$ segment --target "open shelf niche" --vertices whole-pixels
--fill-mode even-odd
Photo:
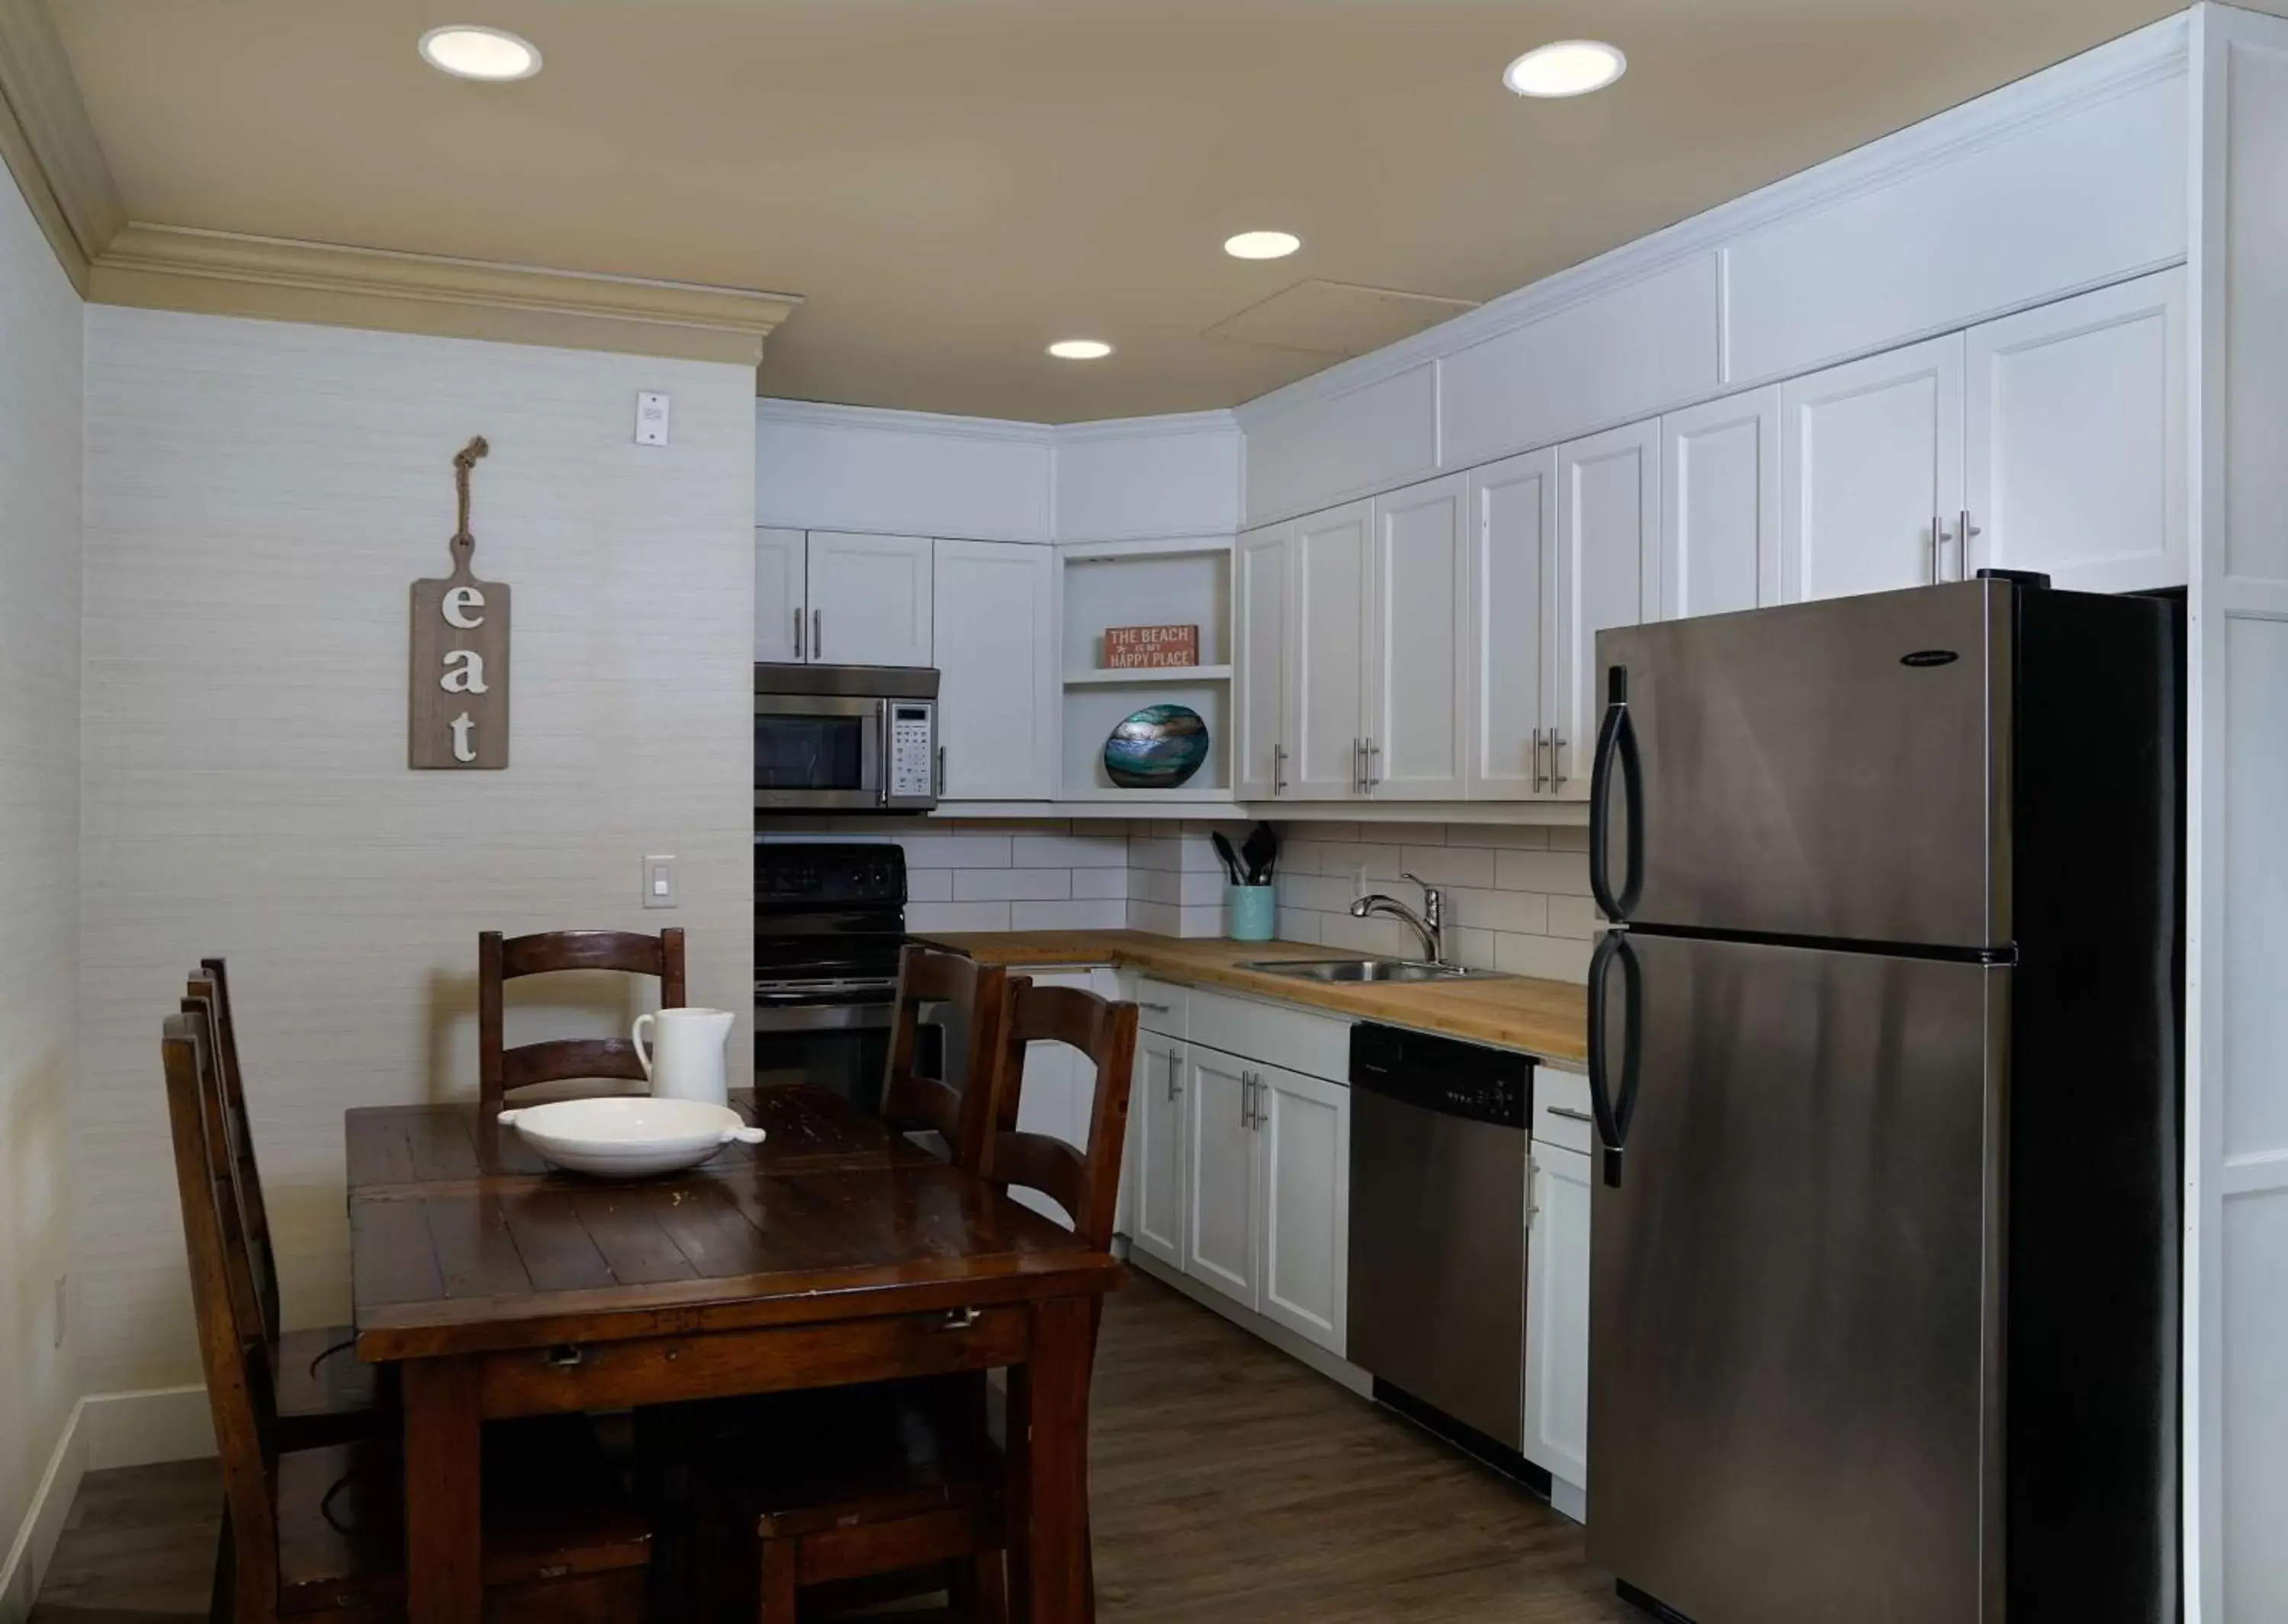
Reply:
[[[1232,723],[1231,537],[1062,546],[1059,549],[1063,748],[1061,796],[1063,799],[1148,804],[1228,800],[1233,789],[1227,746]],[[1102,768],[1101,745],[1115,725],[1137,709],[1161,703],[1184,705],[1201,714],[1210,732],[1210,750],[1199,772],[1180,788],[1140,791],[1113,785]],[[1108,627],[1188,623],[1198,626],[1198,667],[1108,670],[1102,666],[1102,635]]]

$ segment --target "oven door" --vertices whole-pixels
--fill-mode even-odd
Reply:
[[[842,1096],[870,1114],[878,1113],[895,1004],[894,980],[759,980],[755,991],[756,1081],[759,1086],[793,1081],[807,1081]]]
[[[882,806],[883,730],[884,701],[878,698],[842,695],[757,693],[754,697],[754,807],[758,810],[823,809],[878,810]]]

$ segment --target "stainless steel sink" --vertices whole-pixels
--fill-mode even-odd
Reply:
[[[1330,983],[1401,983],[1507,978],[1509,973],[1429,962],[1387,959],[1243,961],[1237,968],[1269,974]]]

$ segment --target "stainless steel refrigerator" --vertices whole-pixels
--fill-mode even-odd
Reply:
[[[2058,592],[2019,576],[1601,632],[1596,677],[1605,698],[1591,806],[1593,888],[1609,920],[1591,969],[1591,1081],[1600,1144],[1593,1214],[1588,1551],[1640,1605],[1696,1624],[2144,1624],[2179,1617],[2179,1348],[2184,666],[2181,606],[2164,599]]]

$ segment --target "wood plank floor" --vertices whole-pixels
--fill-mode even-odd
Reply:
[[[1537,1501],[1154,1282],[1135,1276],[1108,1303],[1095,1388],[1092,1493],[1100,1619],[1107,1624],[1347,1624],[1402,1620],[1410,1624],[1644,1624],[1645,1615],[1615,1600],[1609,1581],[1584,1561],[1580,1530]],[[164,1624],[204,1614],[219,1514],[219,1478],[211,1461],[91,1474],[83,1482],[33,1615],[33,1624]]]

